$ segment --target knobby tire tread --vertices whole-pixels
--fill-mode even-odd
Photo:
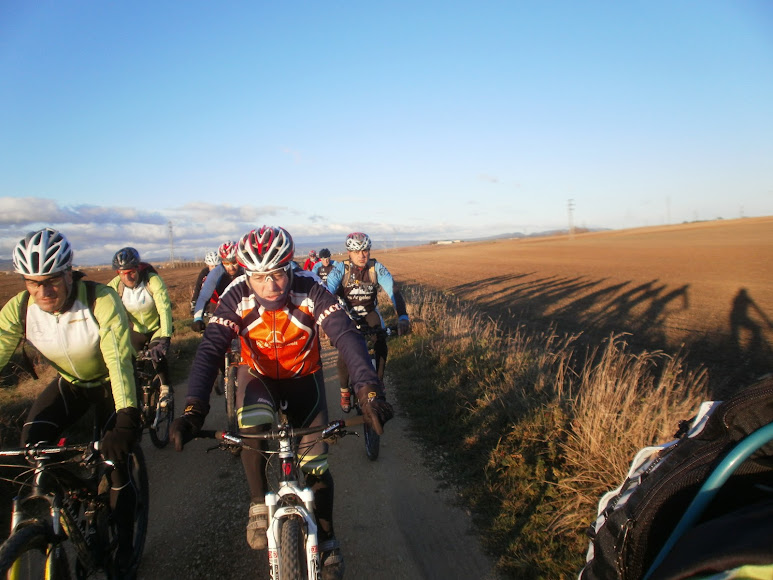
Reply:
[[[53,538],[53,532],[48,522],[44,521],[37,521],[21,528],[11,535],[0,547],[0,576],[5,577],[12,565],[25,553],[31,550],[40,550],[42,555],[44,555],[49,544]]]
[[[303,529],[302,520],[298,517],[289,517],[283,521],[280,534],[280,577],[284,580],[303,580],[307,578],[306,565],[305,546],[302,529]]]

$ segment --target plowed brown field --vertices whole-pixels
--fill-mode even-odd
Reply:
[[[553,237],[412,247],[375,254],[400,282],[421,284],[479,304],[492,316],[510,324],[554,324],[565,331],[580,332],[595,339],[613,332],[628,332],[631,345],[674,352],[684,343],[690,353],[690,360],[711,367],[715,388],[773,369],[773,217],[767,217]]]

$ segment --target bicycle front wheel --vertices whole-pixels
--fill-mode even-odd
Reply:
[[[366,454],[369,460],[374,461],[378,458],[380,449],[380,436],[366,423],[364,426],[364,438],[366,450]]]
[[[60,543],[55,541],[54,535],[49,522],[43,521],[37,521],[21,528],[11,535],[0,547],[0,574],[10,580],[62,580],[70,578],[66,555]]]
[[[112,569],[115,578],[130,578],[134,576],[140,563],[147,533],[149,506],[149,493],[148,474],[143,452],[139,445],[135,445],[127,460],[129,480],[135,495],[135,501],[133,519],[133,552],[130,561],[119,568],[115,560],[116,550],[118,546],[118,531],[115,524],[109,516],[109,509],[106,502],[98,516],[98,530],[99,536],[107,539],[108,552],[105,566]]]
[[[303,580],[308,578],[303,529],[303,521],[300,517],[292,516],[285,519],[282,524],[280,535],[280,576],[282,579],[295,580]]]
[[[373,461],[378,460],[380,448],[380,437],[367,423],[363,423],[363,430],[366,453],[369,460]],[[362,409],[357,405],[357,414],[362,416]]]

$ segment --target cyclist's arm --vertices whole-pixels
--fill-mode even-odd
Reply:
[[[221,301],[218,305],[205,331],[201,342],[196,352],[189,376],[187,399],[196,399],[209,403],[211,390],[219,369],[223,366],[224,356],[232,341],[237,336],[240,322],[238,315]]]
[[[220,278],[224,275],[225,270],[221,263],[208,274],[197,299],[194,312],[194,320],[202,320],[205,307],[214,293]]]
[[[209,268],[205,266],[198,275],[194,288],[194,292],[191,300],[195,305],[202,288],[203,283],[205,279],[209,273]]]
[[[5,367],[22,338],[23,328],[20,316],[20,305],[24,292],[21,292],[9,300],[0,311],[0,371]]]
[[[337,292],[342,283],[344,274],[344,262],[337,262],[333,268],[328,275],[326,282],[327,287],[329,291],[333,294]]]
[[[173,332],[172,307],[167,288],[162,278],[156,274],[152,274],[149,278],[147,283],[153,298],[159,319],[159,327],[153,334],[152,339],[163,337],[171,338]]]
[[[385,266],[379,262],[376,262],[375,267],[377,278],[377,282],[389,297],[394,307],[399,319],[408,321],[409,318],[403,297],[396,286],[391,274]]]
[[[336,297],[327,290],[320,284],[316,284],[308,293],[314,304],[314,311],[317,322],[338,350],[346,364],[356,394],[362,386],[381,384],[377,374],[372,365],[365,340]]]
[[[134,352],[130,340],[129,324],[125,310],[117,294],[113,289],[103,285],[98,285],[96,291],[96,299],[93,312],[96,320],[99,325],[100,350],[109,374],[116,411],[128,407],[137,407],[135,384],[133,372],[132,357]]]

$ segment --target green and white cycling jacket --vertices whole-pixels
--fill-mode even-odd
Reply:
[[[171,337],[173,332],[172,323],[172,307],[167,288],[159,274],[150,273],[146,281],[139,282],[135,288],[129,288],[122,284],[118,275],[107,284],[117,291],[127,312],[134,331],[144,334],[152,333],[151,341],[162,337]]]
[[[30,295],[26,317],[26,338],[59,373],[64,379],[75,385],[86,387],[102,386],[109,378],[116,409],[137,406],[132,360],[133,350],[130,343],[128,319],[116,293],[103,284],[97,284],[93,314],[89,307],[86,287],[83,281],[74,280],[75,302],[66,312],[53,314],[42,311]],[[4,368],[21,340],[24,329],[20,318],[22,301],[25,290],[8,301],[0,312],[0,369]]]

